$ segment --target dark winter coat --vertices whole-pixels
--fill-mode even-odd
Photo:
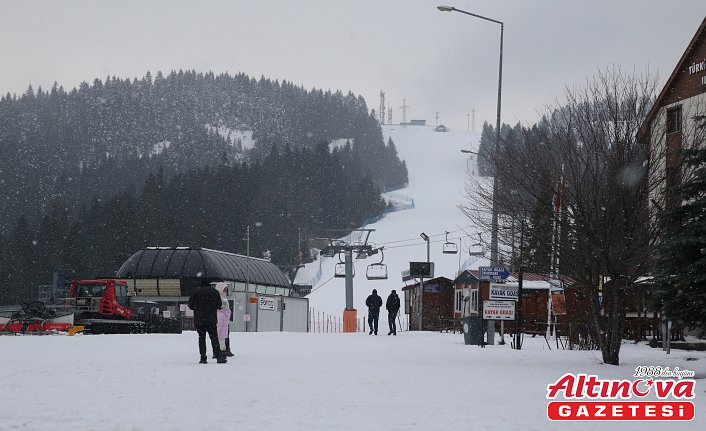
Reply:
[[[366,305],[369,309],[369,315],[379,315],[379,311],[383,303],[382,298],[375,293],[368,296],[366,300]]]
[[[386,301],[386,308],[390,314],[396,314],[400,308],[400,300],[399,296],[395,293],[391,293],[388,297]]]
[[[217,325],[217,312],[221,307],[222,304],[220,295],[217,290],[209,286],[201,286],[194,291],[189,299],[188,305],[194,312],[194,325],[198,326]]]

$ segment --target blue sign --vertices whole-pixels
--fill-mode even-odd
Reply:
[[[427,293],[438,293],[442,291],[442,286],[437,283],[433,283],[429,284],[424,284],[424,291]]]
[[[506,267],[479,267],[479,279],[481,280],[498,281],[507,279],[509,277],[510,273]]]

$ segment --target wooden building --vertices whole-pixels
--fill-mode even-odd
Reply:
[[[661,179],[660,186],[651,191],[649,203],[658,205],[664,208],[680,204],[678,197],[669,195],[670,189],[681,181],[684,174],[682,170],[680,153],[684,149],[703,146],[706,135],[706,17],[696,32],[657,98],[640,129],[638,139],[650,147],[650,152],[655,159],[650,176]]]
[[[436,278],[425,280],[423,284],[424,288],[422,321],[422,330],[440,330],[448,327],[453,324],[454,318],[453,305],[454,307],[454,287],[452,281],[445,277],[436,277]],[[410,330],[419,330],[419,318],[418,311],[420,284],[417,282],[401,288],[404,293],[404,311],[409,317]]]
[[[523,273],[522,316],[524,332],[530,334],[542,334],[546,332],[548,317],[548,309],[552,309],[551,319],[552,323],[556,322],[560,333],[563,331],[568,336],[570,322],[575,327],[591,323],[590,304],[581,296],[568,279],[562,278],[561,284],[553,286],[548,275],[531,273]],[[459,274],[453,282],[454,286],[453,316],[456,320],[466,316],[480,316],[483,300],[516,300],[519,283],[519,274],[513,272],[504,282],[492,282],[479,279],[479,274],[477,270],[465,270]],[[505,321],[505,330],[511,332],[514,328],[514,321]],[[548,300],[551,291],[551,306]]]

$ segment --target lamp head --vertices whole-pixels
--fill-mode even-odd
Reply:
[[[440,11],[450,12],[455,10],[455,8],[451,6],[437,6],[437,9]]]
[[[420,235],[420,236],[424,241],[428,241],[429,239],[429,238],[426,234],[422,232]]]

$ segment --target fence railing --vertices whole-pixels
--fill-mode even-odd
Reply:
[[[310,308],[309,317],[309,332],[316,333],[339,333],[343,332],[343,321],[341,316],[333,315]],[[408,331],[408,316],[400,314],[396,320],[397,332]],[[368,332],[369,328],[368,325],[367,316],[363,315],[357,319],[356,328],[356,332]],[[381,312],[380,325],[385,325],[382,319],[387,319],[387,315]]]

